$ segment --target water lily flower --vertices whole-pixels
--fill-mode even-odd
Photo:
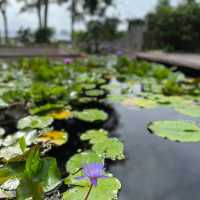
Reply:
[[[72,63],[74,61],[70,58],[65,58],[64,60],[64,64],[68,65]]]
[[[109,178],[109,177],[104,175],[104,165],[101,163],[94,163],[92,164],[88,164],[83,167],[84,176],[77,177],[77,179],[81,180],[82,179],[89,179],[91,183],[91,185],[95,186],[96,188],[97,184],[97,180],[101,178]]]

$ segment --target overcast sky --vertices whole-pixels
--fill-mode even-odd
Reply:
[[[140,17],[144,17],[146,13],[154,9],[155,6],[157,2],[157,0],[115,0],[115,6],[111,8],[109,8],[108,12],[109,16],[117,16],[124,20],[129,18]],[[21,27],[29,27],[33,29],[35,29],[36,28],[38,24],[37,19],[34,12],[22,14],[19,14],[19,10],[21,5],[14,0],[10,0],[10,5],[8,10],[9,32],[12,34]],[[51,5],[50,7],[49,18],[49,22],[50,26],[56,28],[57,32],[61,32],[63,30],[69,32],[70,30],[70,16],[66,5],[61,6]],[[175,5],[182,0],[172,0],[172,4]],[[2,33],[2,20],[0,17],[0,30]]]

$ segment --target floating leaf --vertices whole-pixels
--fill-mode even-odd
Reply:
[[[107,119],[108,117],[107,113],[104,112],[104,111],[96,109],[85,109],[85,110],[78,112],[74,112],[74,117],[84,121],[91,122],[99,120],[102,120],[103,121]]]
[[[0,158],[2,158],[2,159],[7,161],[19,155],[22,155],[23,153],[19,145],[20,144],[15,144],[17,145],[6,147],[4,147],[0,149]]]
[[[116,103],[121,102],[126,98],[126,96],[120,95],[108,95],[107,99],[113,102],[118,102]]]
[[[195,123],[186,121],[157,121],[150,124],[149,129],[156,135],[161,137],[166,138],[173,141],[188,142],[199,142],[200,140],[200,129]]]
[[[63,105],[61,104],[49,104],[50,103],[37,107],[33,108],[29,110],[32,115],[36,115],[36,114],[49,111],[55,109],[62,109],[63,107]]]
[[[83,88],[89,90],[89,89],[93,89],[97,86],[95,84],[91,84],[87,83],[89,84],[85,84],[84,83]]]
[[[4,129],[0,127],[0,137],[1,137],[5,134],[5,130]]]
[[[60,131],[54,131],[56,130],[45,133],[40,136],[39,137],[37,140],[38,142],[51,143],[57,145],[62,145],[66,143],[68,139],[68,134],[66,132]]]
[[[93,187],[90,194],[88,199],[91,200],[110,200],[117,199],[117,195],[121,187],[119,180],[113,177],[109,177],[111,178],[103,179],[99,179],[98,181],[98,185],[97,187]],[[63,199],[66,200],[83,200],[85,196],[86,196],[90,186],[89,181],[88,182],[84,182],[86,183],[80,187],[79,186],[73,187],[75,188],[70,189],[63,194]]]
[[[66,167],[67,172],[72,173],[74,173],[81,169],[82,169],[82,168],[85,164],[96,163],[103,163],[104,161],[103,159],[94,152],[92,151],[87,151],[80,153],[76,154],[70,158],[71,159],[67,162]]]
[[[15,197],[15,192],[13,191],[6,191],[0,188],[0,199],[14,199]]]
[[[125,106],[129,106],[127,107],[132,106],[136,106],[144,108],[154,108],[158,105],[155,103],[156,102],[151,100],[140,98],[129,98],[131,99],[126,99],[121,103]]]
[[[85,141],[86,140],[90,140],[91,145],[92,144],[96,143],[100,140],[102,140],[108,138],[108,132],[102,129],[98,130],[90,130],[86,132],[81,135],[81,140]]]
[[[15,164],[10,163],[12,164],[7,164],[4,166],[0,168],[0,180],[1,188],[5,188],[6,189],[8,185],[9,184],[9,188],[11,188],[10,184],[8,182],[10,181],[8,180],[15,180],[19,178],[23,175],[24,167],[24,163],[13,163]],[[13,184],[18,185],[17,181],[16,183]]]
[[[50,116],[54,118],[54,119],[61,120],[67,119],[71,117],[72,116],[72,112],[71,112],[68,110],[64,110],[62,111],[52,112],[48,115]]]
[[[25,141],[27,146],[29,146],[34,143],[35,139],[36,138],[38,134],[36,130],[22,130],[24,131],[19,131],[14,134],[10,135],[8,135],[5,137],[6,138],[0,139],[0,144],[3,146],[9,146],[17,143],[20,138],[23,137],[24,137]]]
[[[47,127],[52,124],[53,120],[53,118],[49,116],[28,116],[24,118],[23,118],[18,121],[18,129],[32,128],[33,129],[43,129]]]
[[[92,150],[96,152],[99,155],[105,157],[103,158],[108,158],[112,160],[121,160],[125,158],[124,153],[124,147],[123,143],[118,140],[117,138],[108,138],[106,139],[102,139],[98,141],[96,140],[92,147]]]
[[[181,104],[177,104],[176,106],[173,106],[175,110],[185,115],[187,115],[193,117],[200,117],[200,105],[189,103],[191,104],[185,103],[186,104],[182,103],[179,103]]]
[[[95,97],[101,96],[105,94],[105,91],[104,90],[94,89],[92,90],[88,90],[85,92],[86,96]]]

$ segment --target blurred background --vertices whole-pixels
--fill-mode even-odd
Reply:
[[[152,50],[160,50],[172,52],[199,52],[200,48],[200,3],[196,0],[104,0],[0,0],[0,47],[14,47],[39,46],[44,45],[69,48],[79,51],[80,50],[89,53],[107,53],[114,52],[119,55],[122,52],[134,52]]]

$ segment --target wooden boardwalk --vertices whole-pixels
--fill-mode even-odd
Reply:
[[[56,58],[75,57],[79,57],[82,56],[78,53],[73,51],[73,50],[65,48],[51,47],[0,47],[0,59],[14,59],[24,57],[43,57]]]
[[[194,54],[176,53],[172,53],[154,52],[138,52],[140,53],[136,53],[136,58],[158,63],[164,64],[172,66],[175,66],[189,68],[191,69],[200,71],[200,54]]]

